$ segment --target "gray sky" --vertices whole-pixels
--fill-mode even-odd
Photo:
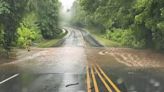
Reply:
[[[62,4],[63,8],[64,6],[64,11],[66,11],[66,10],[71,8],[73,3],[75,0],[59,0]]]

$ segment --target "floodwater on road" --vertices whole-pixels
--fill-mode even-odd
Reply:
[[[5,92],[12,92],[13,89],[14,91],[15,92],[54,92],[54,90],[56,90],[55,92],[63,92],[67,91],[74,92],[78,91],[85,92],[85,85],[84,87],[85,81],[85,74],[86,60],[86,56],[84,52],[85,52],[83,48],[68,47],[65,47],[61,48],[48,48],[32,54],[24,57],[24,58],[20,56],[20,59],[17,60],[11,63],[1,65],[1,74],[5,77],[1,78],[2,80],[11,76],[15,74],[13,73],[18,73],[19,75],[18,77],[14,78],[13,82],[9,84],[6,86],[2,86],[2,88],[0,91],[5,89]],[[10,89],[8,89],[8,85],[17,85],[17,87],[13,87]],[[24,81],[30,83],[30,84],[25,85],[26,83],[24,84]]]
[[[30,52],[23,50],[17,50],[17,57],[15,60],[11,60],[11,62],[4,63],[0,65],[0,92],[68,92],[97,92],[110,92],[111,89],[114,92],[164,92],[164,64],[163,60],[164,60],[163,54],[147,50],[138,50],[126,48],[96,47],[100,44],[95,45],[95,40],[93,41],[94,38],[88,37],[87,38],[88,34],[85,35],[85,32],[82,33],[78,30],[72,28],[68,28],[68,30],[71,30],[69,34],[60,47],[48,48],[31,48]],[[88,42],[94,43],[93,46],[88,46]],[[88,41],[84,40],[87,39]]]

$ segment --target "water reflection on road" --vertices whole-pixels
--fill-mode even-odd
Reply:
[[[71,29],[68,30],[72,30],[63,43],[61,47],[51,48],[32,48],[32,51],[27,53],[27,51],[18,51],[18,55],[17,60],[13,60],[13,62],[7,63],[0,65],[0,81],[2,81],[9,78],[9,80],[0,85],[0,92],[67,92],[65,91],[72,92],[85,92],[88,90],[94,91],[93,78],[90,79],[91,88],[87,89],[86,84],[87,86],[86,69],[89,65],[89,70],[88,72],[90,76],[96,75],[95,76],[97,82],[100,92],[106,92],[106,89],[103,84],[95,70],[92,75],[90,70],[94,64],[99,65],[105,73],[122,92],[164,92],[164,64],[163,60],[164,60],[163,54],[156,53],[151,51],[142,50],[138,50],[123,48],[113,48],[97,47],[98,43],[95,47],[85,45],[89,42],[96,42],[92,41],[91,37],[87,37],[87,42],[86,42],[84,38],[85,34],[83,31],[83,36],[79,30]],[[16,74],[20,74],[17,77],[11,77]],[[109,82],[108,84],[110,87],[111,85]],[[104,77],[101,77],[106,81]]]
[[[83,75],[73,74],[35,74],[23,73],[25,74],[21,74],[17,77],[7,82],[2,85],[0,85],[0,92],[64,92],[68,91],[72,92],[73,90],[75,91],[80,90],[84,92],[85,87],[84,86],[83,88],[84,84],[80,82],[82,81],[86,78],[82,78]],[[75,84],[77,83],[79,84],[71,86],[71,84]],[[69,87],[65,87],[68,85],[70,85]],[[65,76],[67,77],[64,77]],[[66,78],[68,79],[65,79]]]

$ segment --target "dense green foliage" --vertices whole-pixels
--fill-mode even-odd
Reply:
[[[18,37],[17,41],[17,45],[20,47],[26,47],[32,44],[32,40],[33,41],[41,39],[41,35],[39,29],[39,28],[36,23],[37,22],[37,18],[35,14],[33,13],[29,14],[28,14],[23,18],[21,23],[20,24],[19,28],[17,30]]]
[[[1,48],[3,46],[3,42],[4,36],[4,31],[2,29],[4,28],[1,28],[2,26],[0,24],[0,46]]]
[[[58,30],[58,11],[59,4],[58,0],[0,0],[0,46],[8,50],[9,50],[11,46],[15,46],[26,47],[26,45],[30,45],[32,41],[34,41],[38,39],[40,39],[41,35],[46,39],[54,38],[62,31]]]
[[[60,30],[58,28],[58,22],[59,8],[58,10],[59,6],[59,2],[56,0],[39,0],[37,6],[38,20],[39,20],[38,23],[42,34],[45,39],[50,39],[56,37],[60,34]]]
[[[86,26],[92,26],[96,27],[100,29],[102,33],[104,33],[106,38],[116,41],[128,46],[138,48],[153,48],[158,50],[163,49],[164,49],[164,0],[77,0],[74,4],[73,8],[72,9],[74,13],[73,21],[73,24]]]
[[[27,1],[28,0],[16,0],[18,1],[12,0],[0,0],[1,3],[0,4],[1,8],[0,6],[0,24],[2,25],[2,29],[0,30],[4,30],[3,46],[5,49],[9,49],[10,46],[15,45],[16,39],[16,32],[18,25],[19,27],[19,22],[20,22],[24,13],[25,8],[27,4],[26,5]]]

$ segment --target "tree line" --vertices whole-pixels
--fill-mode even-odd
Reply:
[[[73,15],[72,24],[79,26],[90,26],[95,27],[100,30],[100,33],[104,34],[104,37],[111,40],[116,41],[122,44],[123,45],[136,48],[150,48],[158,50],[163,50],[164,48],[164,0],[76,0],[72,8]]]
[[[28,45],[31,45],[31,42],[34,41],[44,38],[45,39],[51,39],[57,37],[61,32],[59,29],[58,19],[59,13],[59,8],[61,5],[58,0],[0,0],[0,46],[1,48],[5,48],[6,50],[10,50],[10,48],[14,46],[25,47]]]

